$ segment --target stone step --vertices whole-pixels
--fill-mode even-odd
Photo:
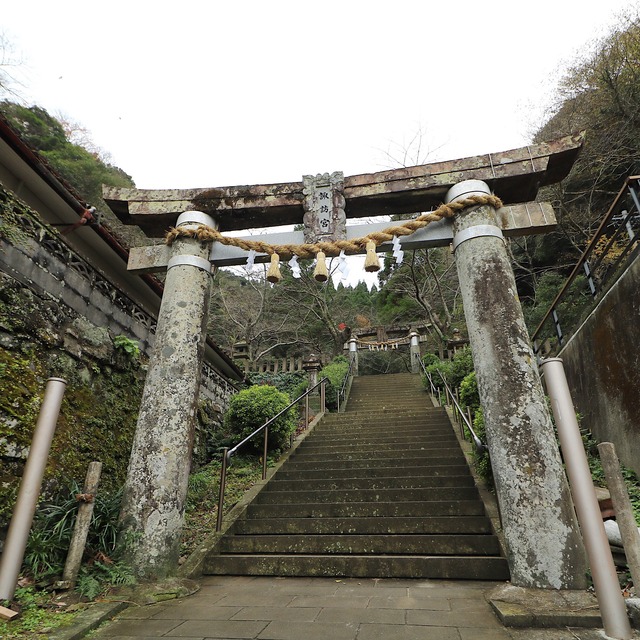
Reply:
[[[346,436],[326,437],[317,436],[308,438],[298,447],[297,452],[319,452],[324,449],[339,449],[352,450],[361,447],[402,448],[420,447],[425,445],[442,446],[447,443],[453,444],[458,442],[452,431],[448,434],[437,434],[427,437],[415,435],[411,436],[382,436],[360,437],[355,435],[351,437]]]
[[[300,446],[305,446],[311,443],[325,443],[329,442],[342,443],[352,443],[356,445],[360,442],[366,441],[383,443],[398,442],[425,441],[451,439],[457,439],[451,427],[426,430],[421,428],[399,432],[381,431],[383,432],[345,431],[325,432],[321,430],[310,434],[303,442]]]
[[[236,535],[223,538],[220,549],[221,553],[248,554],[347,554],[370,555],[374,554],[395,555],[463,555],[484,556],[499,555],[500,550],[497,538],[492,535],[463,535],[457,534],[435,535],[418,535],[414,534],[400,535],[387,534],[357,535],[290,535]]]
[[[391,467],[385,466],[372,468],[368,467],[356,468],[328,469],[308,469],[292,470],[289,465],[280,470],[273,481],[303,480],[310,481],[317,479],[325,479],[329,480],[336,479],[357,479],[370,480],[394,477],[410,478],[423,477],[427,478],[469,475],[468,465],[463,459],[460,464],[450,465],[443,465],[417,466],[409,467],[403,466],[399,467],[395,466]]]
[[[437,419],[416,417],[406,418],[396,417],[395,419],[390,416],[383,419],[373,420],[350,420],[346,419],[339,422],[334,423],[322,421],[322,424],[318,426],[318,431],[335,432],[347,432],[351,430],[368,430],[375,431],[388,430],[391,425],[394,431],[401,432],[405,430],[425,429],[428,430],[447,429],[451,430],[451,426],[448,419]]]
[[[295,453],[290,459],[292,464],[300,464],[301,462],[313,464],[317,462],[344,461],[354,461],[383,459],[386,457],[383,452],[369,451],[355,451],[353,452],[321,453]],[[394,451],[392,455],[401,465],[405,459],[429,459],[441,457],[457,457],[463,455],[458,447],[451,446],[439,448],[429,449],[423,448],[411,450],[402,449]]]
[[[433,407],[416,374],[355,378],[346,413],[326,415],[223,537],[218,554],[210,554],[205,563],[205,573],[247,575],[376,577],[505,580],[509,578],[506,560],[500,556],[500,547],[445,409]]]
[[[438,487],[365,490],[367,489],[345,490],[309,490],[285,491],[262,491],[256,500],[260,504],[298,504],[331,502],[335,503],[364,502],[417,502],[471,500],[478,497],[476,486],[470,487]]]
[[[452,433],[452,437],[440,440],[417,440],[406,442],[367,443],[363,442],[350,444],[327,444],[321,444],[308,444],[298,447],[295,453],[296,456],[303,456],[321,454],[340,454],[360,452],[361,453],[379,452],[385,454],[406,451],[418,451],[451,449],[459,445]]]
[[[350,517],[344,518],[334,517],[312,518],[276,518],[246,519],[240,520],[235,524],[234,533],[242,535],[255,534],[349,534],[353,533],[364,534],[491,534],[491,525],[487,516],[439,516],[437,517],[400,517],[390,518],[368,517]]]
[[[469,473],[465,475],[453,476],[432,476],[386,477],[374,479],[370,478],[357,478],[311,479],[307,477],[296,480],[280,480],[279,476],[270,482],[266,490],[270,492],[305,490],[318,491],[399,489],[439,487],[471,487],[475,485],[472,477]]]
[[[457,580],[485,580],[502,581],[510,579],[506,559],[498,557],[450,556],[406,556],[310,555],[234,555],[208,556],[204,566],[204,573],[211,575],[254,575],[299,576],[358,577],[444,579]]]
[[[252,503],[247,510],[247,517],[251,519],[266,518],[364,518],[427,517],[452,516],[485,516],[484,504],[478,499],[473,500],[414,502],[355,502],[333,503],[279,504],[264,504]]]
[[[465,464],[466,462],[461,450],[457,451],[452,450],[444,454],[432,456],[420,456],[404,457],[401,462],[392,456],[370,458],[337,460],[332,458],[324,460],[310,460],[302,456],[290,458],[287,463],[287,469],[291,471],[308,470],[359,469],[366,468],[387,467],[394,462],[398,463],[396,469],[408,467],[421,467],[425,469],[437,466],[447,466]]]

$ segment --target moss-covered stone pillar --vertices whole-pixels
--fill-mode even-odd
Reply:
[[[139,578],[152,579],[168,576],[177,569],[181,534],[193,443],[210,292],[211,266],[209,259],[211,243],[185,237],[173,241],[154,343],[144,389],[123,498],[121,518],[124,528],[122,538],[128,558]],[[177,227],[201,224],[216,226],[211,217],[199,212],[185,212],[178,218]]]
[[[578,589],[586,587],[586,560],[550,417],[519,301],[509,257],[495,211],[490,205],[467,208],[455,217],[453,246],[485,423],[486,433],[506,544],[512,582],[517,586],[554,589]],[[452,188],[447,197],[448,202],[475,194],[486,195],[490,191],[485,183],[473,180],[461,183]]]

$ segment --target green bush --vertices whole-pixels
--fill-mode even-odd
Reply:
[[[249,435],[285,408],[290,402],[289,396],[285,393],[278,391],[275,387],[267,385],[257,385],[241,391],[232,397],[229,408],[224,419],[225,428],[237,436],[239,441]],[[295,429],[297,423],[295,410],[290,410],[269,426],[268,450],[282,449]],[[247,450],[261,451],[263,444],[262,436],[257,436],[246,444]]]
[[[433,381],[436,386],[443,386],[443,378],[452,390],[460,386],[463,379],[474,370],[473,361],[470,348],[466,347],[457,352],[451,360],[441,360],[435,354],[429,353],[422,357],[426,370],[430,375]],[[425,379],[425,386],[427,386]]]
[[[493,487],[493,474],[489,454],[486,450],[480,453],[474,447],[473,455],[474,465],[481,478],[486,482],[489,487]],[[480,406],[476,412],[474,417],[473,426],[475,432],[482,442],[486,444],[486,435],[483,411]]]
[[[52,500],[41,504],[37,510],[28,540],[24,558],[24,570],[38,582],[44,584],[61,574],[70,544],[79,505],[76,495],[82,492],[77,483],[72,483],[68,488],[62,491]],[[104,558],[109,563],[119,558],[121,550],[117,548],[116,542],[119,531],[118,522],[122,491],[113,492],[98,492],[95,499],[93,514],[85,548],[84,557],[87,563],[81,567],[81,575],[91,577],[101,592],[110,584],[118,584],[107,575],[95,574],[96,558]],[[120,562],[117,567],[128,574],[132,571]],[[86,595],[79,589],[82,595]]]
[[[349,369],[349,360],[343,356],[337,356],[319,372],[318,379],[328,378],[328,382],[326,388],[325,402],[328,409],[337,409],[338,399],[338,395],[343,383]]]
[[[474,365],[471,350],[469,347],[465,347],[457,352],[451,360],[450,371],[450,376],[447,381],[452,389],[454,389],[460,386],[464,378],[470,373],[474,371]]]
[[[460,396],[460,402],[463,409],[470,408],[473,413],[480,407],[480,402],[475,371],[473,371],[466,375],[460,384],[459,390]]]

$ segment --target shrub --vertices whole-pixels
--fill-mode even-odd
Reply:
[[[489,454],[486,450],[479,454],[474,448],[473,458],[475,467],[480,477],[486,482],[489,487],[493,487],[493,474]],[[476,411],[473,423],[474,430],[482,442],[486,443],[486,435],[483,411],[480,406]]]
[[[468,407],[474,412],[479,408],[480,402],[475,371],[473,371],[466,375],[460,384],[459,390],[460,392],[460,402],[463,409]]]
[[[441,360],[435,354],[429,353],[422,357],[426,370],[431,376],[433,381],[436,386],[443,386],[443,378],[452,390],[460,386],[463,379],[474,370],[473,361],[470,348],[466,347],[458,351],[451,360]],[[428,386],[425,379],[425,386]]]
[[[224,419],[225,428],[237,435],[240,440],[248,436],[254,431],[285,408],[290,402],[289,396],[285,393],[278,391],[275,387],[267,385],[257,385],[239,392],[231,400],[229,408]],[[268,450],[282,449],[296,427],[296,417],[295,410],[290,410],[269,426]],[[246,444],[247,450],[261,451],[263,440],[259,435]]]
[[[347,358],[343,356],[337,356],[319,372],[318,379],[328,378],[328,382],[326,386],[326,391],[325,400],[327,408],[332,409],[337,409],[338,395],[343,383],[349,369],[349,362]]]
[[[471,350],[469,347],[465,347],[457,352],[451,360],[449,375],[447,382],[452,389],[459,387],[461,384],[463,379],[470,373],[474,371],[474,365]]]
[[[450,370],[451,366],[450,361],[445,360],[441,360],[435,356],[436,360],[430,359],[431,360],[429,364],[425,364],[425,369],[430,376],[435,386],[444,387],[444,380],[445,378],[448,384],[451,376]],[[425,386],[429,386],[427,380],[423,380]]]

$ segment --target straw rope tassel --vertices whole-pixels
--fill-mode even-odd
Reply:
[[[366,256],[364,268],[366,272],[376,272],[380,270],[380,265],[378,257],[376,253],[376,245],[373,240],[369,240],[366,244]]]
[[[266,278],[268,282],[273,283],[279,283],[282,279],[282,277],[279,266],[279,257],[277,253],[271,254],[270,264]]]
[[[315,280],[319,282],[326,282],[328,279],[328,270],[326,264],[326,257],[324,252],[321,251],[316,254],[317,262],[314,271],[313,275]]]

